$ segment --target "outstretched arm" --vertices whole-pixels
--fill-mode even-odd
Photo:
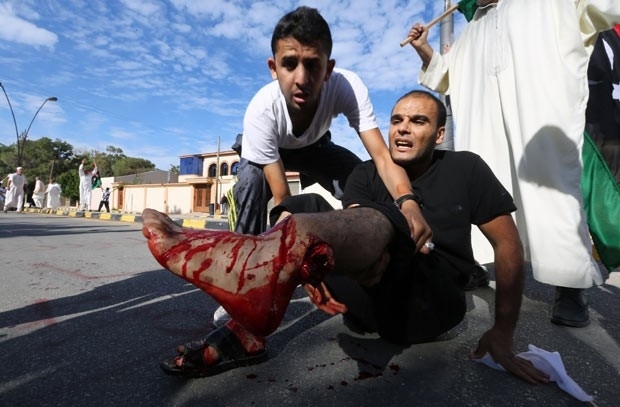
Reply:
[[[364,145],[371,156],[382,180],[392,197],[396,199],[404,195],[412,193],[411,182],[408,176],[403,168],[393,162],[388,149],[382,136],[378,128],[374,128],[360,133],[360,137]],[[405,200],[401,206],[401,211],[407,220],[411,232],[411,236],[416,244],[417,249],[424,253],[428,253],[429,249],[423,245],[432,240],[432,233],[431,229],[422,215],[419,205],[413,200]]]
[[[515,225],[511,215],[507,214],[498,217],[485,224],[479,226],[481,230],[493,247],[495,255],[496,287],[495,312],[495,319],[493,327],[482,335],[477,348],[470,356],[474,358],[481,358],[488,352],[497,363],[501,364],[505,369],[523,380],[533,384],[548,382],[548,376],[535,368],[530,361],[516,357],[513,350],[513,337],[519,315],[524,285],[524,269],[523,248]]]

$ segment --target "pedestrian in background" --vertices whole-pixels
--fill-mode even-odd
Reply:
[[[6,189],[4,186],[4,182],[2,181],[0,181],[0,210],[3,210],[6,196]]]
[[[57,209],[60,205],[60,198],[62,190],[59,184],[56,182],[55,178],[51,178],[46,190],[47,197],[46,206],[49,209]]]
[[[23,167],[17,167],[15,173],[9,174],[7,187],[8,191],[6,197],[4,209],[4,213],[7,213],[8,209],[15,207],[18,213],[22,212],[25,199],[25,188],[27,180],[23,173]]]
[[[109,200],[111,192],[109,187],[106,187],[104,191],[103,192],[99,205],[98,210],[98,212],[101,212],[102,207],[105,206],[107,212],[109,213],[110,211],[109,204]]]
[[[90,210],[91,204],[91,199],[92,185],[93,177],[98,174],[96,162],[93,163],[93,170],[88,169],[84,169],[84,165],[85,159],[83,159],[79,167],[78,171],[80,179],[79,194],[80,195],[79,208],[83,210]]]
[[[35,177],[35,186],[33,192],[32,198],[36,207],[39,208],[43,208],[43,204],[45,200],[45,192],[46,188],[44,184],[40,179],[39,177]]]

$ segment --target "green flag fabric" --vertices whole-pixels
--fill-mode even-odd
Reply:
[[[91,182],[91,189],[93,189],[93,190],[101,187],[102,183],[101,184],[101,179],[97,173],[94,175],[93,176]]]
[[[458,9],[465,17],[468,22],[472,20],[475,12],[477,10],[478,6],[477,4],[477,0],[461,0],[458,4]]]
[[[599,260],[611,271],[620,271],[620,98],[615,89],[620,89],[620,24],[611,29],[600,33],[592,53],[588,66],[589,96],[586,112],[586,124],[582,156],[584,164],[581,183],[582,191],[589,229]]]
[[[581,186],[584,202],[584,206],[592,239],[601,261],[611,272],[620,266],[620,188],[596,145],[587,133],[585,133],[582,153],[583,167]]]

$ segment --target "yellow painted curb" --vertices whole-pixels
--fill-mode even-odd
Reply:
[[[135,220],[135,215],[122,215],[120,219],[120,221],[125,222],[134,222]]]
[[[204,220],[194,219],[184,219],[183,222],[182,226],[184,227],[195,228],[204,228],[205,226],[205,222]]]
[[[111,218],[111,214],[109,213],[101,213],[99,218],[105,220],[110,220]]]

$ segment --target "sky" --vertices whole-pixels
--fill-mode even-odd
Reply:
[[[413,23],[430,21],[444,10],[445,0],[323,0],[317,1],[155,0],[0,0],[0,80],[12,105],[19,133],[26,130],[37,110],[48,97],[57,97],[58,101],[45,103],[32,123],[28,136],[31,141],[44,137],[70,143],[76,152],[105,151],[108,146],[119,148],[128,156],[148,159],[163,171],[179,165],[181,156],[212,152],[228,150],[241,129],[247,103],[261,87],[271,81],[266,59],[271,56],[270,41],[273,28],[280,17],[301,5],[317,8],[330,26],[334,43],[332,56],[337,66],[355,71],[368,87],[382,134],[386,137],[391,107],[398,97],[411,89],[418,88],[417,77],[421,63],[413,48],[399,46]],[[369,157],[357,135],[341,116],[332,124],[332,140],[365,159]],[[0,144],[11,145],[17,141],[15,127],[6,98],[0,94]],[[439,46],[439,24],[431,30],[429,40],[436,50]],[[455,37],[466,22],[459,12],[454,15]]]

